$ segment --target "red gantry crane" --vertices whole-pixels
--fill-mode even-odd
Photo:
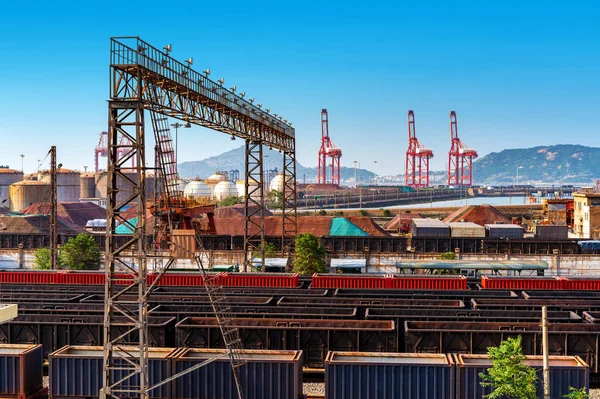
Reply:
[[[450,111],[450,118],[451,148],[449,152],[448,167],[448,178],[447,182],[449,186],[467,187],[472,185],[473,179],[473,160],[477,158],[478,154],[476,150],[469,147],[460,140],[458,136],[456,111]]]
[[[104,131],[100,133],[100,138],[98,144],[95,148],[94,152],[95,162],[95,172],[99,172],[99,157],[108,157],[108,132]],[[120,145],[126,146],[131,145],[131,141],[124,136],[121,136],[119,144]],[[129,150],[125,148],[119,148],[118,150],[120,158],[121,157],[126,154]],[[132,168],[134,166],[134,159],[132,156],[131,161]]]
[[[410,110],[408,112],[408,148],[406,152],[405,177],[405,184],[410,187],[417,188],[423,188],[429,186],[429,161],[433,156],[432,150],[421,145],[416,136],[414,111]]]
[[[336,147],[329,137],[328,126],[328,114],[327,109],[322,109],[321,114],[322,138],[321,147],[319,151],[318,176],[318,184],[328,184],[327,173],[327,157],[332,158],[331,167],[331,179],[329,183],[336,185],[340,185],[340,159],[342,155],[341,149]]]

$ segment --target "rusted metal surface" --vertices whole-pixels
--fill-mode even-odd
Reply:
[[[405,336],[405,351],[420,353],[453,353],[486,354],[488,347],[498,346],[504,340],[510,337],[522,336],[522,344],[524,355],[541,355],[542,338],[539,323],[487,322],[418,322],[406,321],[404,326]],[[598,353],[600,345],[600,325],[581,323],[552,323],[549,329],[549,350],[551,355],[559,355],[580,356],[590,367],[590,372],[599,373],[598,358]]]
[[[38,393],[43,388],[42,359],[42,349],[41,345],[30,344],[8,345],[3,343],[0,347],[0,397],[5,398],[25,399]]]
[[[256,349],[285,350],[304,350],[304,365],[308,367],[323,367],[326,353],[330,350],[385,352],[392,352],[398,349],[396,329],[393,321],[328,320],[302,319],[234,319],[235,325],[240,331],[245,348]],[[213,318],[188,318],[177,324],[178,346],[184,346],[206,348],[222,348],[223,344],[218,325]]]
[[[376,298],[374,297],[383,298],[398,299],[402,298],[421,299],[459,299],[464,301],[468,301],[472,298],[483,297],[502,297],[507,298],[517,296],[513,291],[503,290],[482,291],[480,290],[441,290],[405,291],[378,289],[353,289],[339,288],[334,291],[333,297],[345,297],[362,298],[367,297]]]
[[[470,305],[475,309],[517,310],[540,310],[542,306],[547,306],[549,310],[591,311],[600,310],[600,300],[586,299],[558,299],[554,298],[550,299],[517,299],[473,298]]]
[[[10,323],[0,325],[0,343],[23,344],[42,344],[45,358],[51,352],[68,345],[82,345],[93,346],[102,344],[104,319],[102,315],[97,316],[83,315],[41,315],[25,314],[19,316]],[[148,341],[151,346],[157,347],[174,345],[174,331],[175,319],[171,317],[150,317],[148,327]],[[137,337],[134,332],[125,333],[129,331],[124,320],[117,318],[113,332],[115,338],[125,334],[119,341],[122,344],[134,341]]]

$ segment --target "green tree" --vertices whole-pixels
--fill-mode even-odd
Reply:
[[[264,250],[264,254],[265,258],[273,258],[277,257],[280,253],[273,243],[269,242],[264,242],[263,246]],[[252,254],[252,258],[260,258],[262,255],[260,251],[253,251]]]
[[[537,399],[536,388],[537,374],[535,369],[524,364],[523,361],[527,358],[523,354],[521,345],[522,337],[518,336],[517,338],[509,338],[501,343],[499,347],[492,347],[488,348],[488,357],[492,362],[492,367],[487,369],[487,373],[479,373],[482,379],[481,386],[492,388],[492,393],[483,396],[488,399]]]
[[[233,196],[225,198],[219,202],[219,206],[225,207],[226,206],[232,206],[242,202],[241,201],[243,197]]]
[[[85,234],[82,233],[68,240],[63,246],[60,255],[62,265],[71,270],[89,270],[98,269],[101,263],[102,257],[94,239],[91,235]]]
[[[392,216],[392,214],[390,210],[388,209],[384,209],[382,213],[384,217],[388,217]]]
[[[588,399],[589,397],[585,387],[578,389],[571,387],[569,387],[569,393],[564,395],[563,394],[563,398],[570,399]]]
[[[440,259],[445,260],[456,260],[457,258],[457,256],[455,252],[446,252],[441,254]]]
[[[293,271],[301,275],[311,275],[315,273],[322,273],[327,271],[325,260],[325,256],[326,252],[324,247],[319,243],[319,239],[315,236],[309,233],[304,233],[297,236],[295,242],[295,254]]]
[[[277,191],[278,190],[273,190],[268,193],[267,199],[269,204],[272,209],[280,209],[282,208],[283,200],[283,192]]]
[[[45,270],[50,269],[51,263],[51,257],[50,250],[47,248],[40,248],[35,252],[34,257],[34,261],[35,267],[36,269]]]

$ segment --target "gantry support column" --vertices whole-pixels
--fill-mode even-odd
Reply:
[[[145,182],[145,154],[144,109],[141,101],[114,101],[109,102],[107,224],[105,289],[103,390],[100,397],[131,398],[147,399],[146,388],[148,384],[147,366],[148,356],[147,321],[147,291],[146,286],[147,262],[147,246],[145,238],[146,213]],[[116,240],[116,228],[118,224],[126,224],[133,232],[131,239],[125,244],[119,245]],[[137,210],[137,222],[134,226],[122,215],[129,206]],[[126,165],[131,158],[135,158],[134,177],[130,165]],[[121,137],[127,138],[127,144],[119,144]],[[127,342],[129,349],[122,348],[122,342]]]
[[[261,254],[262,261],[261,263],[263,271],[265,270],[264,261],[264,243],[265,239],[264,226],[264,207],[263,160],[263,147],[261,141],[246,140],[245,149],[245,188],[244,193],[245,215],[244,246],[245,262],[244,269],[248,272],[248,267],[252,261],[252,252]]]
[[[296,194],[296,164],[295,151],[283,151],[283,177],[284,187],[282,195],[282,256],[292,251],[297,233]]]

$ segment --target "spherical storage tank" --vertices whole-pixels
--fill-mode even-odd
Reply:
[[[23,172],[16,170],[5,168],[0,168],[0,207],[9,207],[9,185],[22,181],[24,176]]]
[[[269,188],[270,191],[275,191],[280,192],[280,193],[284,191],[284,179],[283,173],[280,173],[272,179]],[[290,182],[291,176],[287,176],[288,180],[288,184]]]
[[[199,180],[195,180],[187,184],[184,191],[184,196],[187,198],[207,198],[211,197],[211,193],[208,187],[204,182]]]
[[[238,196],[238,191],[235,184],[229,181],[223,181],[219,183],[215,186],[214,194],[215,198],[220,201],[226,198],[231,197]]]
[[[56,179],[57,189],[57,200],[59,203],[66,202],[75,202],[79,201],[81,190],[80,172],[63,168],[62,168],[57,171]],[[51,183],[51,177],[49,171],[40,171],[38,174],[38,181],[47,183]]]
[[[214,197],[214,191],[217,184],[223,181],[226,181],[227,179],[225,176],[219,173],[215,173],[205,180],[205,182],[208,187],[210,191],[211,197]]]
[[[19,212],[31,205],[31,204],[41,202],[50,202],[51,196],[51,184],[43,181],[20,181],[9,186],[10,207],[11,211]]]

